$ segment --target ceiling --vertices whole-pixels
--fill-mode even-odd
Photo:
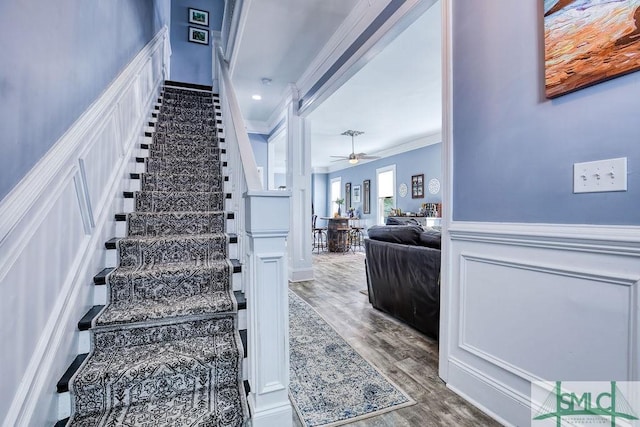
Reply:
[[[440,141],[441,121],[441,24],[440,5],[438,1],[413,23],[380,51],[362,68],[308,116],[311,123],[311,149],[312,167],[333,170],[350,166],[347,161],[332,162],[331,155],[347,156],[351,151],[351,138],[340,134],[348,129],[364,131],[355,141],[355,151],[385,155]],[[276,2],[251,0],[245,28],[252,30],[243,32],[233,67],[233,78],[244,118],[249,123],[267,122],[279,106],[288,83],[298,80],[307,67],[347,16],[356,2],[340,0],[280,0]],[[254,94],[262,94],[262,100],[256,102],[250,98]],[[260,80],[265,77],[272,80],[271,85],[264,85]]]

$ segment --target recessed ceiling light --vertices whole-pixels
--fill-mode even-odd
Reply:
[[[258,94],[254,94],[253,96],[252,94],[252,99],[255,100],[261,100],[262,98],[262,96]]]

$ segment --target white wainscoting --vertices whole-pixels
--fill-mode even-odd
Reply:
[[[507,425],[528,426],[531,422],[529,402],[531,382],[537,380],[605,380],[640,381],[638,294],[640,275],[640,227],[475,223],[453,222],[449,229],[450,264],[448,270],[451,285],[442,289],[443,308],[441,354],[446,360],[445,378],[448,386]]]
[[[128,174],[136,167],[131,155],[143,136],[143,130],[162,83],[169,33],[165,27],[138,54],[104,92],[56,143],[19,184],[0,203],[0,339],[3,349],[0,353],[0,418],[5,426],[51,425],[57,421],[56,383],[76,355],[78,342],[77,322],[93,303],[92,277],[103,268],[105,255],[104,242],[115,235],[114,214],[123,209],[122,191],[128,189]]]

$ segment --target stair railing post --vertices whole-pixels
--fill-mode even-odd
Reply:
[[[288,305],[288,261],[287,238],[289,227],[290,191],[261,191],[245,193],[245,225],[249,246],[247,254],[248,280],[247,296],[249,381],[251,386],[251,391],[248,398],[252,413],[253,427],[286,427],[292,425],[292,409],[288,394],[289,380],[289,328]]]
[[[288,394],[289,384],[288,252],[287,242],[290,226],[290,191],[268,191],[263,189],[251,145],[222,50],[218,47],[215,52],[218,58],[220,92],[224,118],[230,190],[233,194],[229,208],[235,210],[240,255],[244,261],[242,268],[243,282],[247,304],[247,343],[249,392],[248,399],[251,410],[253,427],[290,427],[292,423],[292,409]]]

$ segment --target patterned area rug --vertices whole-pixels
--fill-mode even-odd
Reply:
[[[171,426],[226,427],[246,425],[249,419],[241,371],[243,350],[237,327],[237,304],[231,289],[231,266],[228,260],[220,154],[217,144],[212,94],[165,87],[162,106],[142,179],[142,190],[135,192],[135,212],[127,214],[127,237],[118,241],[118,267],[107,277],[108,303],[93,322],[91,352],[70,383],[73,405],[73,413],[68,426]]]
[[[356,352],[312,307],[290,290],[289,294],[290,322],[290,396],[300,419],[306,427],[341,425],[377,415],[386,412],[415,404],[413,400]]]

